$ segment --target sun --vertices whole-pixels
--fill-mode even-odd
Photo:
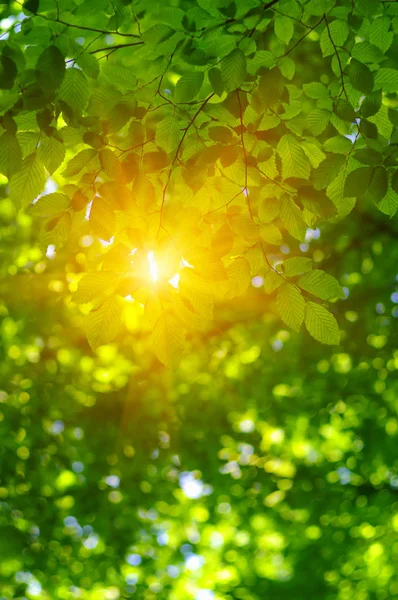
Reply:
[[[159,275],[158,265],[155,259],[155,255],[153,251],[149,251],[148,254],[149,271],[149,275],[152,281],[152,282],[156,283],[158,281]]]
[[[148,251],[149,276],[153,284],[157,284],[162,274],[159,267],[159,263],[156,260],[154,251]],[[180,273],[176,273],[167,281],[171,286],[177,289],[179,285]]]
[[[161,284],[167,281],[173,288],[179,289],[180,273],[181,269],[187,266],[194,268],[181,258],[179,265],[176,269],[170,268],[171,265],[161,257],[158,261],[155,251],[151,250],[144,254],[139,253],[137,248],[134,248],[130,253],[132,257],[131,263],[134,270],[138,269],[141,274],[141,277],[154,287],[157,287]]]

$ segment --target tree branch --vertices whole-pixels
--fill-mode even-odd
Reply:
[[[139,35],[127,33],[121,33],[117,31],[112,31],[80,25],[69,23],[58,18],[53,18],[43,14],[31,11],[36,16],[50,22],[58,23],[67,27],[69,27],[87,31],[99,33],[106,35],[117,35],[123,37],[131,37],[135,38],[140,39]],[[24,5],[18,0],[15,1],[24,9]]]

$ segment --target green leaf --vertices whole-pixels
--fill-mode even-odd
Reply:
[[[300,275],[309,271],[311,271],[312,267],[312,261],[310,258],[302,257],[291,257],[293,258],[286,259],[283,263],[284,272],[287,277],[291,277],[295,276]]]
[[[366,41],[361,41],[353,46],[351,53],[353,58],[365,63],[378,63],[383,60],[384,56],[383,52],[376,46]]]
[[[40,55],[36,64],[36,75],[39,86],[50,93],[55,91],[61,84],[64,78],[66,69],[64,56],[56,46],[48,46]]]
[[[276,290],[278,287],[284,283],[284,281],[283,277],[273,270],[270,270],[266,275],[264,279],[264,288],[266,293],[269,294]]]
[[[102,136],[96,133],[92,132],[88,132],[83,135],[83,141],[87,144],[91,146],[92,148],[99,149],[104,146],[104,140]]]
[[[95,197],[92,203],[89,219],[93,232],[100,238],[104,240],[109,240],[115,234],[115,214],[112,209],[111,205],[101,198]]]
[[[221,126],[216,126],[209,128],[208,132],[209,138],[215,141],[223,144],[227,144],[231,142],[233,138],[233,135],[231,129]],[[271,152],[272,155],[272,149]]]
[[[23,158],[26,158],[28,155],[33,153],[36,149],[40,140],[41,136],[40,132],[26,131],[22,131],[17,134],[18,141],[21,147],[22,153]]]
[[[105,64],[101,69],[101,74],[107,82],[118,87],[120,89],[133,89],[136,85],[136,79],[130,67],[125,66],[119,62],[113,61]]]
[[[277,115],[272,115],[264,114],[263,118],[262,118],[259,126],[260,130],[270,130],[278,126],[280,122],[280,117],[279,119]]]
[[[389,108],[388,111],[388,117],[391,123],[397,126],[398,126],[398,110],[394,110],[393,108]]]
[[[180,324],[175,317],[170,311],[166,311],[159,318],[154,327],[151,340],[153,349],[157,357],[163,364],[169,368],[173,368],[180,361],[184,346],[184,334]]]
[[[377,208],[383,213],[390,216],[394,216],[398,210],[398,193],[391,186],[387,192],[387,193],[381,201],[377,203]]]
[[[349,173],[345,181],[344,188],[344,197],[358,197],[363,196],[366,192],[372,179],[373,174],[374,170],[372,167],[361,167]]]
[[[198,94],[201,88],[203,82],[204,76],[203,72],[191,72],[189,73],[185,73],[178,81],[176,86],[174,95],[176,102],[188,102],[194,99]]]
[[[217,67],[213,67],[213,68],[209,70],[208,74],[209,80],[214,92],[219,96],[223,96],[222,95],[224,91],[224,84],[221,70]]]
[[[60,166],[63,162],[66,153],[65,148],[63,144],[53,137],[46,137],[40,141],[38,148],[38,156],[45,167],[51,176]]]
[[[391,186],[393,190],[397,195],[398,193],[398,170],[395,170],[392,177],[391,182]]]
[[[283,321],[294,330],[298,332],[304,320],[304,314],[305,302],[300,292],[297,287],[289,283],[285,283],[279,287],[277,295],[277,305],[278,311]]]
[[[23,9],[28,11],[34,14],[37,14],[39,7],[39,0],[27,0],[23,5]]]
[[[300,241],[304,241],[306,233],[307,227],[303,217],[302,211],[297,206],[292,199],[287,196],[283,196],[281,202],[280,217],[289,233],[295,238]]]
[[[307,302],[305,308],[305,324],[308,331],[312,337],[323,344],[336,345],[340,344],[340,334],[337,322],[335,318],[327,309],[320,305],[312,302]]]
[[[369,117],[368,122],[374,124],[377,129],[377,134],[376,140],[378,136],[384,137],[388,141],[392,136],[394,129],[393,125],[389,117],[389,112],[387,107],[384,103],[378,112],[374,115]],[[390,142],[394,143],[392,138]],[[382,140],[379,141],[383,144]]]
[[[351,150],[352,146],[352,142],[347,138],[343,136],[337,136],[329,139],[324,142],[323,146],[325,151],[340,154],[347,154]]]
[[[390,21],[388,17],[379,17],[374,19],[372,23],[370,28],[369,39],[370,43],[376,46],[384,53],[386,52],[392,43],[393,39],[393,32],[389,32]]]
[[[293,79],[295,73],[295,69],[296,67],[295,63],[291,58],[286,56],[287,57],[282,57],[278,62],[278,67],[284,77],[289,80],[289,81]]]
[[[123,277],[123,275],[118,273],[106,271],[94,271],[96,272],[86,273],[79,282],[77,289],[72,296],[72,301],[78,304],[84,304],[89,303],[114,290]]]
[[[66,169],[62,173],[62,177],[66,178],[70,177],[79,173],[83,168],[87,166],[90,161],[98,155],[97,150],[89,148],[81,151],[68,162]]]
[[[10,184],[10,197],[12,201],[18,209],[26,207],[29,204],[43,191],[45,184],[45,169],[35,153],[30,155],[23,161],[21,169],[11,177]]]
[[[258,238],[258,228],[252,218],[247,214],[237,214],[231,216],[230,220],[230,224],[233,231],[244,239],[250,243],[256,241]]]
[[[276,35],[279,40],[288,45],[294,33],[294,28],[293,21],[289,17],[281,16],[276,15],[274,23],[274,30]]]
[[[378,135],[378,133],[377,126],[373,123],[369,121],[366,119],[362,119],[360,125],[361,133],[365,138],[376,139],[377,139]]]
[[[72,224],[71,219],[71,214],[67,211],[65,211],[46,221],[40,235],[40,240],[41,244],[45,249],[49,244],[53,244],[58,249],[63,247],[69,239]]]
[[[335,46],[343,46],[349,34],[349,30],[348,23],[345,21],[336,19],[327,25],[323,31],[320,38],[320,44],[323,56],[326,57],[335,53],[334,49],[333,42]]]
[[[70,198],[64,194],[56,192],[42,196],[31,206],[30,211],[35,217],[44,217],[49,218],[58,215],[68,209],[70,205]]]
[[[102,148],[99,152],[99,156],[100,162],[102,169],[108,177],[110,179],[118,181],[122,178],[122,171],[121,164],[114,151],[108,148]]]
[[[61,86],[58,92],[59,99],[62,100],[69,105],[72,110],[81,113],[86,108],[90,94],[87,79],[83,72],[80,69],[74,68],[67,69]]]
[[[260,234],[263,240],[267,243],[271,245],[279,246],[282,242],[282,235],[279,228],[272,223],[266,224],[260,224]]]
[[[252,58],[247,61],[247,68],[248,72],[252,75],[256,75],[260,68],[264,68],[268,69],[275,66],[275,58],[271,52],[263,50],[258,50],[255,54],[253,58]]]
[[[284,86],[282,76],[278,70],[274,68],[261,76],[257,91],[254,97],[255,101],[255,104],[258,103],[258,107],[254,106],[255,110],[260,113],[266,108],[269,108],[281,100]]]
[[[355,152],[354,158],[363,164],[371,166],[375,166],[379,165],[382,161],[382,155],[377,151],[370,148],[364,148]]]
[[[318,190],[326,188],[338,175],[345,162],[345,157],[341,155],[336,154],[332,154],[327,157],[319,166],[314,175],[314,187]]]
[[[228,55],[222,63],[222,77],[227,91],[231,91],[241,86],[244,82],[246,78],[246,59],[244,53],[239,49],[235,49]]]
[[[310,174],[310,165],[307,157],[297,139],[292,134],[287,134],[282,137],[279,142],[277,147],[277,151],[282,160],[282,170],[283,178],[286,179],[290,177],[295,177],[304,179],[308,179]]]
[[[108,85],[97,85],[95,88],[90,98],[87,111],[90,115],[94,115],[98,117],[104,118],[104,117],[108,118],[111,116],[114,109],[121,96],[119,91],[115,87]]]
[[[368,197],[376,203],[378,203],[383,199],[387,192],[388,188],[388,174],[387,169],[383,166],[377,166],[373,171],[372,177],[367,189],[366,193],[367,197]]]
[[[303,84],[303,88],[304,92],[309,98],[314,99],[328,98],[329,96],[328,90],[326,88],[322,83],[318,82],[312,82],[314,83]]]
[[[381,68],[376,72],[375,79],[375,90],[381,89],[387,93],[392,93],[398,91],[398,70],[390,68]]]
[[[359,13],[367,17],[372,17],[379,12],[380,8],[380,4],[379,0],[356,0],[356,8]]]
[[[321,148],[317,144],[310,142],[302,141],[301,145],[305,154],[306,154],[313,168],[318,168],[321,162],[325,159],[325,155]]]
[[[86,333],[90,346],[95,349],[103,345],[108,344],[114,340],[120,329],[121,299],[113,294],[103,302],[100,306],[89,313],[86,318]]]
[[[349,197],[347,198],[344,194],[344,188],[346,176],[345,170],[341,170],[337,176],[328,186],[326,190],[327,195],[333,203],[337,209],[339,219],[340,219],[346,216],[351,212],[355,205],[356,201],[355,197]]]
[[[318,136],[324,131],[330,122],[331,114],[330,112],[323,109],[315,109],[308,114],[306,122],[307,126],[313,134],[313,135]]]
[[[3,54],[0,58],[0,89],[6,90],[10,90],[13,86],[18,73],[17,65],[15,63],[11,58]]]
[[[351,123],[355,120],[356,115],[353,107],[350,102],[343,98],[340,98],[336,104],[335,109],[336,115],[344,121]]]
[[[172,115],[166,117],[160,121],[157,127],[156,134],[156,143],[164,149],[168,153],[176,150],[179,142],[181,133],[180,130],[180,126],[178,118]]]
[[[360,110],[362,116],[366,118],[375,115],[379,110],[381,106],[382,102],[382,93],[379,89],[379,91],[372,92],[372,93],[366,96],[361,105]]]
[[[285,103],[282,104],[283,112],[280,111],[280,119],[288,121],[293,119],[302,112],[303,107],[302,103],[298,100],[292,100],[289,104]],[[295,120],[292,125],[290,122],[289,126],[293,132],[295,129]]]
[[[319,298],[324,300],[328,300],[338,298],[342,298],[346,297],[342,288],[334,277],[322,270],[315,269],[303,275],[298,282],[299,287]]]
[[[316,215],[323,218],[328,218],[336,214],[336,207],[323,190],[315,190],[315,188],[311,186],[302,186],[298,191],[298,195],[304,208]]]
[[[95,79],[98,77],[100,70],[99,63],[95,56],[85,52],[79,56],[76,61],[78,65],[88,77]]]
[[[147,29],[143,34],[142,38],[145,43],[149,45],[154,45],[154,46],[163,42],[170,38],[175,33],[174,29],[165,24],[157,24]]]
[[[78,190],[74,192],[72,197],[71,200],[71,207],[75,212],[79,212],[83,210],[84,209],[86,209],[89,203],[89,199],[79,188]]]
[[[227,267],[228,287],[228,297],[233,298],[242,295],[246,291],[250,284],[251,278],[251,272],[249,262],[243,257],[238,257]]]
[[[258,217],[261,223],[269,223],[275,219],[279,214],[280,207],[280,203],[278,199],[274,197],[270,197],[265,199],[260,202],[258,209]]]
[[[352,59],[347,69],[350,81],[353,87],[358,90],[366,94],[368,94],[372,92],[374,85],[374,81],[373,74],[366,65],[360,62],[356,59]]]
[[[22,162],[22,153],[20,145],[16,136],[6,131],[0,138],[0,173],[2,173],[9,178],[20,169]]]

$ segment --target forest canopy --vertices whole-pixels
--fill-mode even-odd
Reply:
[[[120,0],[26,0],[0,4],[0,600],[120,600],[285,600],[387,600],[398,595],[398,460],[395,453],[398,428],[397,343],[398,283],[398,3],[385,0]]]

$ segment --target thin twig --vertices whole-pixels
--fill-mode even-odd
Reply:
[[[90,51],[90,54],[94,54],[100,52],[108,50],[115,50],[130,47],[143,45],[145,43],[142,41],[138,41],[140,42],[136,42],[125,44],[120,44],[97,49]]]
[[[204,216],[207,216],[214,213],[223,208],[225,208],[235,199],[243,193],[243,190],[240,190],[239,192],[228,201],[224,204],[206,213]]]
[[[287,50],[283,56],[284,57],[291,53],[313,30],[317,28],[324,19],[323,15],[322,18],[304,34],[291,48]]]
[[[334,49],[334,52],[338,62],[340,74],[341,79],[342,91],[344,94],[347,101],[348,101],[348,98],[344,83],[344,75],[341,60],[338,51],[331,34],[328,21],[326,15],[324,13],[323,17],[325,21],[328,33],[328,36],[331,43]]]
[[[170,182],[172,172],[180,151],[185,138],[190,128],[200,113],[205,107],[208,102],[216,93],[213,92],[205,99],[199,108],[191,119],[188,124],[185,128],[182,136],[177,147],[173,160],[169,170],[165,185],[164,186],[162,194],[162,199],[160,211],[160,215],[159,226],[157,234],[157,238],[158,238],[162,225],[163,214],[166,195],[167,190]]]
[[[289,18],[293,20],[304,27],[308,29],[311,29],[311,26],[308,25],[299,19],[296,18],[290,15],[283,13],[277,9],[273,9],[274,11],[275,12],[280,15],[286,17],[284,18]]]
[[[168,70],[172,61],[174,54],[176,50],[174,50],[171,54],[169,58],[169,60],[165,69],[160,78],[160,79],[157,90],[156,91],[155,96],[159,94],[160,94],[160,90],[164,77]]]

